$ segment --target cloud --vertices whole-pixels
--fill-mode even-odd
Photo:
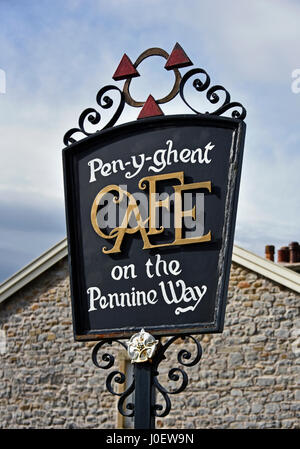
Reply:
[[[66,232],[65,227],[65,219],[62,201],[55,200],[50,196],[41,195],[35,192],[28,193],[20,190],[13,191],[11,189],[6,191],[6,194],[1,196],[0,205],[0,250],[1,254],[0,263],[0,280],[3,280],[30,262],[64,237]]]

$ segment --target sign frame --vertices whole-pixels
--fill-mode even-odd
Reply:
[[[193,115],[188,114],[151,117],[127,123],[103,130],[67,147],[63,151],[63,162],[68,244],[68,252],[70,279],[74,337],[76,341],[88,341],[101,340],[105,338],[128,338],[140,330],[141,326],[134,327],[101,329],[87,331],[82,321],[83,311],[82,301],[78,301],[82,291],[82,242],[80,234],[80,227],[78,213],[76,206],[79,200],[77,187],[78,177],[75,156],[84,151],[86,152],[96,144],[100,145],[119,135],[137,132],[142,129],[146,131],[154,127],[177,126],[179,122],[183,124],[193,123],[202,126],[231,129],[233,133],[233,141],[229,164],[229,173],[227,189],[222,245],[219,258],[219,279],[217,289],[217,307],[214,321],[205,326],[188,323],[180,325],[150,326],[145,322],[143,326],[145,330],[155,336],[180,335],[211,333],[220,333],[223,329],[232,252],[239,191],[246,125],[239,119],[202,114]]]

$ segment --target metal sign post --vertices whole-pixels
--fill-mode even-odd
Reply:
[[[141,364],[136,364],[134,372],[135,382],[135,416],[134,425],[135,429],[151,429],[155,428],[155,417],[152,412],[154,404],[154,400],[155,394],[153,386],[152,373],[152,367],[150,363],[145,363]]]
[[[113,76],[114,81],[125,80],[123,90],[112,84],[101,89],[96,96],[98,106],[104,110],[115,109],[113,117],[100,130],[101,113],[93,108],[88,108],[80,116],[77,128],[72,128],[65,134],[63,156],[71,290],[74,336],[77,341],[98,341],[92,353],[93,362],[98,368],[111,369],[115,361],[113,354],[106,352],[99,356],[105,346],[117,343],[127,350],[134,367],[134,378],[130,385],[126,385],[126,374],[116,370],[108,374],[106,384],[112,394],[119,396],[118,409],[125,416],[135,416],[135,428],[153,428],[155,417],[167,415],[171,408],[170,394],[182,392],[189,382],[185,369],[199,362],[202,352],[200,344],[191,334],[223,332],[224,320],[244,145],[246,110],[240,103],[232,102],[228,91],[220,85],[211,86],[209,75],[202,68],[193,68],[182,75],[180,70],[193,64],[180,46],[176,44],[171,54],[159,48],[152,48],[141,54],[133,64],[125,54]],[[133,100],[129,89],[133,78],[139,76],[138,67],[145,59],[155,55],[166,59],[164,69],[173,71],[175,78],[171,92],[159,100],[150,95],[143,101]],[[178,352],[177,361],[180,366],[170,369],[168,377],[178,385],[173,391],[168,389],[159,382],[159,365],[166,357],[167,350],[177,338],[192,342],[196,351],[193,356],[188,346]],[[196,92],[204,94],[213,111],[209,113],[199,111],[189,104],[185,96],[186,86],[193,80],[192,85]],[[165,116],[160,106],[178,95],[193,113]],[[113,127],[126,106],[141,108],[136,121]],[[115,383],[125,385],[125,390],[122,394],[115,390]],[[87,132],[87,122],[97,128],[95,132]],[[127,402],[134,391],[136,402]],[[81,135],[85,138],[79,141],[74,138]],[[156,403],[159,396],[164,405]],[[120,98],[116,105],[116,94]]]

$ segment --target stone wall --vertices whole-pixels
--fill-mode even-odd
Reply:
[[[200,338],[203,349],[203,354],[199,368],[191,368],[190,384],[186,394],[182,394],[182,402],[174,404],[175,411],[161,423],[163,427],[172,426],[191,428],[300,428],[300,381],[299,338],[300,332],[299,295],[237,265],[232,264],[225,326],[222,334],[206,335]]]
[[[156,428],[299,428],[300,404],[299,331],[300,327],[299,308],[299,295],[233,263],[231,275],[224,333],[198,337],[204,350],[201,362],[195,367],[186,369],[190,382],[185,392],[171,397],[173,411],[165,418],[157,418]],[[105,382],[107,373],[96,368],[91,362],[91,350],[95,343],[74,343],[73,337],[67,265],[65,259],[0,305],[0,328],[6,337],[6,350],[2,349],[0,371],[0,428],[115,428],[122,423],[117,417],[115,397],[106,391]],[[175,355],[184,347],[193,348],[180,341],[171,347],[167,361],[161,365],[161,382],[167,386],[166,375],[171,367],[178,366]]]
[[[105,389],[103,373],[96,369],[91,361],[91,349],[88,344],[74,343],[69,294],[69,281],[66,261],[62,261],[6,302],[0,306],[0,328],[6,331],[6,353],[1,355],[0,378],[0,427],[5,428],[30,427],[37,428],[70,428],[75,427],[84,428],[105,427],[110,428],[115,426],[116,418],[114,399]]]

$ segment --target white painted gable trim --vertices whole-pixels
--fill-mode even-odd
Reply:
[[[66,256],[68,253],[67,242],[66,238],[61,241],[55,245],[36,259],[16,273],[11,277],[5,281],[0,285],[0,303],[26,285]]]
[[[232,257],[232,261],[240,265],[266,277],[274,281],[299,293],[300,293],[300,274],[271,261],[270,261],[251,252],[234,245]]]

